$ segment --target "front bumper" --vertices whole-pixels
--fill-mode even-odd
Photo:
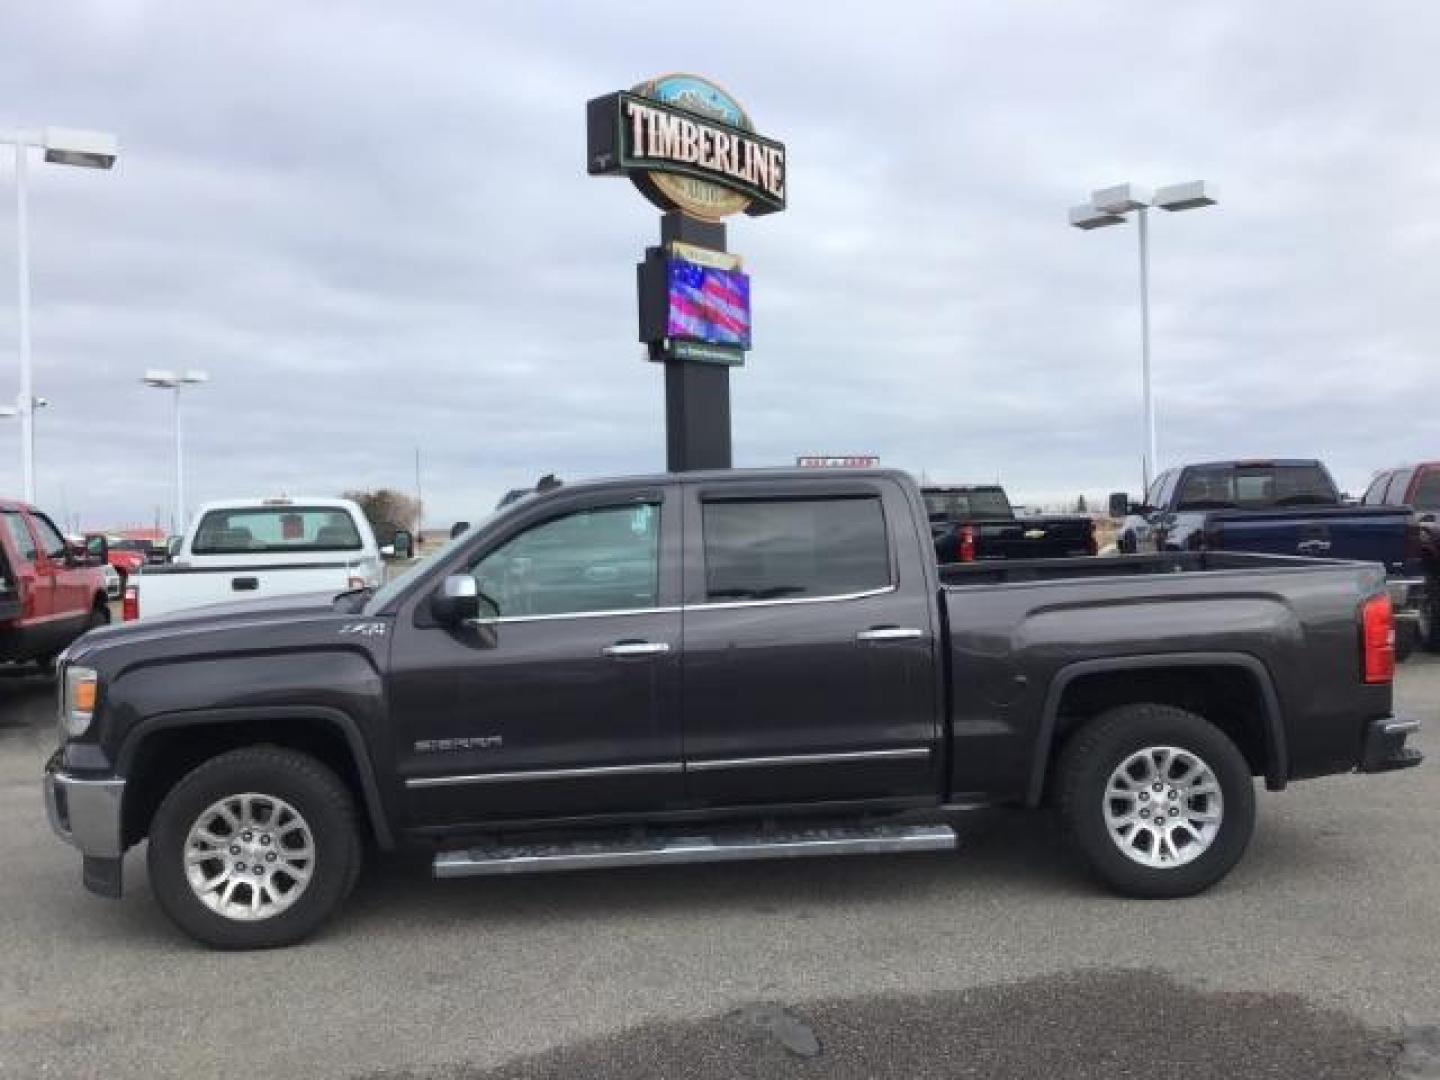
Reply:
[[[1392,602],[1395,621],[1397,659],[1406,660],[1420,643],[1420,612],[1426,600],[1426,580],[1422,578],[1394,578],[1386,580],[1386,588]]]
[[[1389,716],[1373,720],[1367,725],[1359,771],[1366,773],[1378,773],[1414,767],[1423,762],[1423,754],[1417,749],[1405,745],[1407,738],[1419,730],[1420,724],[1419,720]]]
[[[68,774],[60,766],[59,751],[47,762],[43,784],[45,807],[51,827],[60,838],[79,849],[83,857],[83,878],[85,886],[92,891],[107,896],[119,896],[121,889],[121,866],[124,849],[122,826],[122,812],[125,783],[123,778],[93,779]]]

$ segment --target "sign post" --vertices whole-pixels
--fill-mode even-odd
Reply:
[[[729,381],[731,368],[742,366],[751,344],[750,281],[738,256],[727,251],[725,217],[741,212],[755,217],[785,209],[787,166],[784,145],[757,134],[746,112],[724,89],[696,75],[662,75],[633,88],[591,100],[587,107],[587,171],[592,175],[627,175],[646,198],[663,211],[659,245],[649,247],[637,270],[639,334],[651,360],[665,365],[667,466],[671,472],[732,466]]]

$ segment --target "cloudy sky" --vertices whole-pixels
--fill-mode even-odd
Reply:
[[[1098,186],[1205,179],[1220,186],[1220,206],[1153,221],[1152,288],[1161,464],[1229,456],[1322,456],[1352,491],[1377,467],[1440,454],[1435,389],[1440,347],[1439,5],[1430,2],[1104,3],[731,3],[715,9],[648,3],[93,3],[8,4],[0,28],[0,127],[70,126],[117,132],[123,157],[112,174],[35,164],[30,182],[36,391],[53,402],[38,418],[38,501],[89,526],[151,521],[173,501],[171,402],[138,382],[146,367],[205,368],[213,381],[185,401],[192,499],[412,485],[419,446],[429,523],[475,517],[502,492],[552,470],[565,478],[663,468],[663,384],[635,341],[633,264],[657,230],[657,214],[626,181],[584,175],[584,101],[668,70],[703,72],[735,92],[763,132],[788,143],[790,209],[729,229],[753,276],[756,348],[733,380],[736,465],[788,464],[799,453],[868,453],[941,481],[1001,480],[1031,502],[1139,486],[1140,413],[1136,238],[1132,226],[1085,233],[1066,227],[1065,210]],[[0,160],[0,398],[17,388],[12,165]],[[20,494],[18,423],[0,420],[0,493]]]

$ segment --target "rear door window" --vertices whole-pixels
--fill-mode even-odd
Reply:
[[[1392,471],[1380,473],[1370,484],[1362,497],[1362,504],[1367,505],[1380,505],[1386,501],[1386,495],[1390,480],[1394,477],[1395,473]]]
[[[1412,496],[1411,505],[1420,510],[1429,511],[1435,511],[1440,510],[1440,469],[1432,468],[1423,472]]]
[[[879,496],[854,498],[714,501],[702,503],[706,601],[711,603],[811,598],[851,594],[885,588],[892,584],[889,546]]]
[[[1395,471],[1385,493],[1384,502],[1390,505],[1405,505],[1407,492],[1416,473],[1416,468],[1409,468]]]

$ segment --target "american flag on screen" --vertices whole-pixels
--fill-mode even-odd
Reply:
[[[749,350],[751,343],[751,327],[749,277],[740,272],[703,266],[673,258],[668,261],[669,297],[668,336],[719,345],[730,345]]]

